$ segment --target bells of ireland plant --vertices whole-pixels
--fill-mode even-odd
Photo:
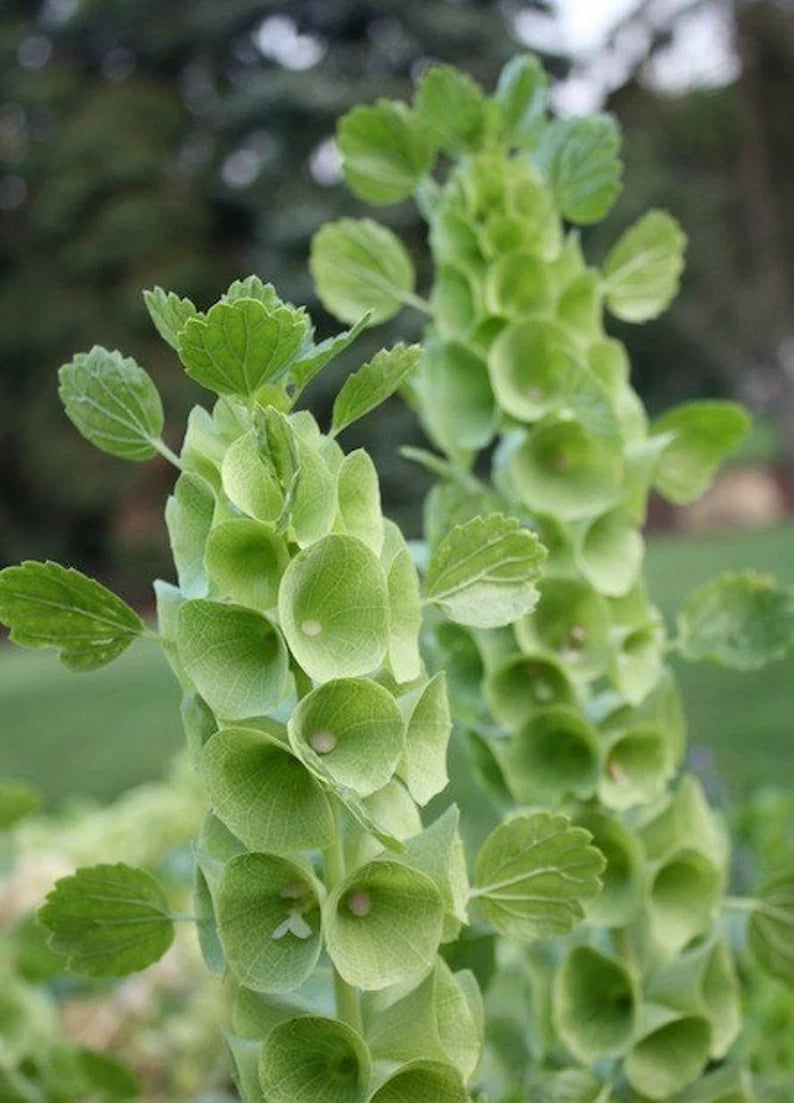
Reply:
[[[668,656],[754,670],[789,653],[794,637],[794,592],[749,570],[723,575],[689,595],[674,627],[664,624],[644,569],[643,523],[652,490],[676,505],[698,499],[750,428],[748,414],[733,401],[694,400],[651,420],[633,386],[627,349],[609,333],[608,316],[636,325],[657,317],[675,297],[684,263],[685,234],[672,216],[654,209],[618,233],[600,265],[585,254],[580,229],[602,220],[617,203],[623,185],[619,127],[613,117],[552,118],[546,78],[538,59],[524,54],[506,64],[491,94],[450,66],[432,65],[419,76],[411,104],[387,101],[356,108],[342,119],[336,135],[344,178],[356,198],[379,207],[413,197],[428,228],[433,276],[424,290],[397,235],[367,217],[326,224],[313,240],[311,266],[319,296],[328,310],[347,323],[379,298],[370,326],[405,309],[424,314],[423,352],[404,392],[432,447],[404,451],[437,479],[425,502],[425,587],[436,608],[424,623],[423,648],[430,671],[446,671],[454,729],[447,799],[458,803],[464,837],[478,848],[470,916],[475,932],[446,957],[475,970],[485,999],[485,1042],[479,1084],[489,1100],[725,1100],[751,1097],[736,1041],[742,1028],[734,964],[742,925],[756,966],[791,984],[794,955],[793,871],[784,869],[749,898],[731,897],[730,845],[721,817],[686,771],[686,723]],[[526,537],[507,534],[508,519],[539,536],[548,551],[534,594],[508,589]],[[471,543],[465,571],[448,570],[449,546]],[[475,576],[489,610],[470,601],[461,587]],[[601,854],[598,868],[579,845],[584,839]]]

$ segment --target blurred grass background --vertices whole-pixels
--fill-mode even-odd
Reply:
[[[131,786],[161,775],[182,741],[178,688],[158,648],[141,640],[111,666],[91,674],[75,675],[60,665],[53,653],[22,652],[5,646],[0,653],[0,697],[3,701],[3,737],[0,741],[0,775],[24,778],[39,786],[53,807],[80,795],[109,801]],[[719,780],[729,796],[741,799],[761,784],[786,782],[794,765],[791,710],[794,658],[790,657],[759,672],[739,674],[706,664],[695,666],[677,662],[696,762]],[[693,536],[657,537],[650,542],[647,567],[651,590],[672,629],[676,611],[690,589],[722,571],[749,566],[794,584],[794,523],[765,532],[735,532]]]

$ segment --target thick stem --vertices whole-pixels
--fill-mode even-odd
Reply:
[[[360,1032],[362,1028],[358,994],[356,989],[343,980],[334,966],[333,978],[336,1008],[339,1018],[354,1029]],[[338,805],[334,812],[335,824],[335,833],[334,840],[324,852],[326,889],[330,893],[337,884],[344,879],[345,865],[342,841],[342,825]]]

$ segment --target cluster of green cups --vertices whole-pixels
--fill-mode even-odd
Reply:
[[[351,111],[338,128],[345,180],[360,198],[383,205],[414,195],[428,226],[435,275],[429,302],[417,302],[410,263],[392,232],[365,220],[328,225],[315,237],[312,265],[321,299],[343,319],[366,301],[385,317],[407,304],[429,313],[420,365],[405,394],[439,455],[413,455],[442,477],[425,503],[426,533],[430,548],[450,528],[488,509],[500,509],[537,531],[549,551],[537,607],[504,629],[470,629],[441,623],[429,631],[428,652],[450,675],[454,718],[471,751],[468,763],[504,813],[529,807],[565,813],[590,832],[606,859],[602,891],[587,906],[587,923],[544,956],[507,954],[501,968],[526,974],[531,1012],[514,1000],[512,1030],[498,973],[485,1005],[499,1025],[486,1036],[486,1065],[509,1099],[523,1099],[530,1083],[543,1099],[674,1099],[745,1100],[743,1077],[702,1078],[710,1063],[724,1061],[740,1030],[739,992],[733,958],[720,923],[730,853],[725,835],[696,778],[681,771],[687,739],[678,690],[665,659],[668,643],[662,618],[647,594],[641,530],[652,488],[677,504],[697,498],[749,425],[744,411],[729,402],[690,402],[652,423],[630,382],[627,350],[604,327],[604,307],[622,321],[641,322],[661,313],[674,295],[683,261],[684,235],[672,217],[655,210],[626,230],[599,269],[585,260],[577,226],[603,219],[620,191],[619,135],[611,117],[548,120],[546,79],[536,58],[520,57],[506,65],[493,98],[448,66],[431,67],[420,79],[412,106],[386,101]],[[372,303],[349,281],[341,295],[334,278],[340,258],[378,241],[381,300]]]

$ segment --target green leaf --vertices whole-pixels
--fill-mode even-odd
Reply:
[[[61,661],[72,670],[83,671],[95,669],[108,663],[122,653],[145,629],[143,622],[129,606],[99,583],[70,568],[51,562],[26,561],[21,565],[0,570],[0,621],[10,628],[10,639],[21,646],[36,648],[52,647],[59,650]]]
[[[519,147],[531,148],[536,145],[543,127],[548,95],[548,83],[543,66],[536,56],[530,54],[516,55],[505,65],[500,74],[495,95],[495,99],[501,110],[507,141]]]
[[[609,308],[615,316],[629,322],[643,322],[656,317],[666,309],[676,294],[683,266],[686,237],[677,221],[664,211],[650,211],[621,235],[607,256],[603,268],[603,288]]]
[[[395,101],[379,100],[375,106],[356,107],[340,120],[337,130],[337,143],[342,159],[342,169],[348,186],[359,197],[377,205],[391,204],[410,196],[419,181],[430,170],[434,157],[434,150],[424,127],[416,115],[403,104]]]
[[[367,796],[382,788],[391,779],[403,753],[405,738],[405,725],[398,706],[389,692],[377,683],[355,678],[344,678],[321,685],[302,698],[290,718],[288,728],[290,743],[297,754],[312,767],[317,755],[321,757],[325,771],[339,785],[352,789],[360,796]]]
[[[172,495],[166,500],[165,517],[180,589],[186,598],[203,597],[208,593],[208,583],[204,560],[205,550],[215,511],[216,501],[212,488],[201,476],[184,471],[177,481]]]
[[[679,651],[689,661],[710,661],[737,670],[755,670],[784,657],[794,642],[794,591],[792,587],[779,585],[774,579],[747,570],[742,572],[726,572],[695,590],[688,596],[678,617]]]
[[[262,853],[236,855],[227,863],[221,880],[217,905],[219,934],[230,971],[238,982],[251,990],[265,993],[291,991],[299,988],[315,969],[322,945],[317,884],[307,869],[283,858]]]
[[[198,313],[194,305],[188,298],[181,298],[171,291],[167,293],[157,285],[154,289],[143,291],[144,301],[152,321],[161,337],[173,348],[177,351],[179,334],[189,319]]]
[[[263,384],[280,376],[296,357],[308,330],[306,313],[287,306],[279,306],[272,310],[256,299],[238,299],[231,303],[221,302],[212,307],[206,316],[191,318],[179,336],[179,356],[189,376],[215,393],[250,398]]]
[[[349,425],[380,405],[391,396],[416,368],[421,354],[421,347],[417,345],[406,346],[401,343],[388,350],[381,350],[374,357],[346,379],[333,404],[332,434],[336,435]]]
[[[637,1021],[639,996],[635,979],[625,963],[589,946],[583,945],[572,948],[555,975],[552,1000],[554,1025],[564,1044],[580,1062],[589,1065],[605,1057],[615,1057],[624,1053],[631,1043]]]
[[[0,778],[0,831],[4,831],[13,827],[17,822],[38,811],[42,803],[41,793],[36,788],[21,780]]]
[[[657,419],[650,428],[650,433],[655,436],[671,433],[675,436],[663,452],[655,468],[654,486],[663,496],[675,504],[682,505],[695,501],[708,489],[719,467],[744,439],[751,426],[751,420],[744,408],[733,402],[713,400],[689,402],[674,408]]]
[[[415,1061],[404,1066],[386,1080],[371,1097],[369,1103],[404,1103],[408,1100],[412,1103],[466,1103],[469,1097],[457,1071],[451,1067],[442,1063],[427,1061]]]
[[[476,889],[472,895],[478,899],[483,915],[498,933],[513,938],[528,940],[566,934],[585,916],[582,902],[596,895],[602,886],[599,877],[606,865],[600,851],[590,845],[590,833],[573,825],[565,816],[539,812],[519,815],[496,828],[488,837],[479,852],[476,863]]]
[[[367,312],[367,327],[387,320],[399,311],[413,293],[415,277],[412,262],[405,248],[393,232],[370,220],[343,219],[323,226],[312,238],[310,267],[319,298],[328,311],[344,322],[355,323]]]
[[[95,345],[88,353],[80,353],[59,369],[59,394],[67,415],[82,435],[101,450],[119,457],[139,462],[150,459],[157,451],[155,444],[160,438],[164,422],[162,404],[156,388],[149,375],[131,358],[125,358],[117,351],[110,351]]]
[[[432,65],[425,70],[417,86],[414,99],[414,107],[438,146],[451,153],[462,153],[476,148],[482,137],[485,120],[485,97],[479,85],[467,75],[449,65]]]
[[[448,779],[446,764],[447,749],[452,729],[452,725],[445,673],[441,670],[423,688],[409,716],[406,731],[404,770],[405,781],[412,796],[420,805],[424,805],[447,785]]]
[[[333,818],[329,802],[321,788],[296,757],[282,743],[260,731],[226,728],[213,735],[204,746],[201,757],[201,771],[215,815],[250,849],[280,854],[328,846],[333,837]]]
[[[75,874],[58,880],[38,913],[40,921],[51,931],[50,944],[54,950],[66,956],[70,970],[94,976],[120,976],[141,970],[159,959],[171,945],[174,934],[174,926],[167,900],[158,882],[148,872],[119,863],[79,869]]]
[[[451,620],[464,625],[489,628],[510,624],[534,607],[539,593],[535,587],[546,553],[535,534],[520,527],[519,520],[492,513],[488,518],[477,517],[452,529],[433,551],[427,573],[426,590],[428,600],[438,605]]]
[[[444,907],[440,893],[430,877],[397,861],[377,859],[351,872],[337,887],[324,904],[323,919],[327,950],[337,970],[347,983],[366,990],[378,990],[427,971],[433,964],[443,931]]]
[[[339,677],[354,677],[374,672],[382,664],[388,643],[387,586],[383,569],[372,551],[354,537],[332,533],[298,553],[286,569],[279,589],[279,619],[291,652],[309,676],[316,681],[325,681]]]
[[[372,311],[366,311],[351,328],[326,339],[318,344],[314,345],[290,366],[290,375],[299,394],[325,366],[348,348],[371,322]]]
[[[210,579],[223,595],[233,601],[259,611],[270,610],[276,606],[279,582],[290,559],[285,541],[272,526],[249,518],[236,518],[215,526],[211,531],[206,545],[205,562]]]
[[[185,601],[178,614],[177,645],[180,659],[187,675],[213,711],[220,717],[231,720],[263,715],[279,703],[284,693],[288,669],[288,658],[282,635],[266,618],[244,607],[206,600]]]
[[[748,929],[749,946],[756,960],[767,973],[790,986],[794,986],[794,874],[787,872],[770,879],[762,886],[754,901]]]
[[[544,130],[538,152],[538,159],[545,170],[561,212],[570,221],[581,224],[590,224],[601,220],[611,208],[621,189],[622,164],[618,156],[620,137],[616,122],[611,116],[602,114],[583,118],[556,119]]]
[[[261,1086],[268,1103],[363,1103],[367,1096],[370,1073],[370,1057],[364,1041],[353,1029],[341,1021],[306,1015],[277,1024],[267,1036],[262,1047],[259,1066]]]

